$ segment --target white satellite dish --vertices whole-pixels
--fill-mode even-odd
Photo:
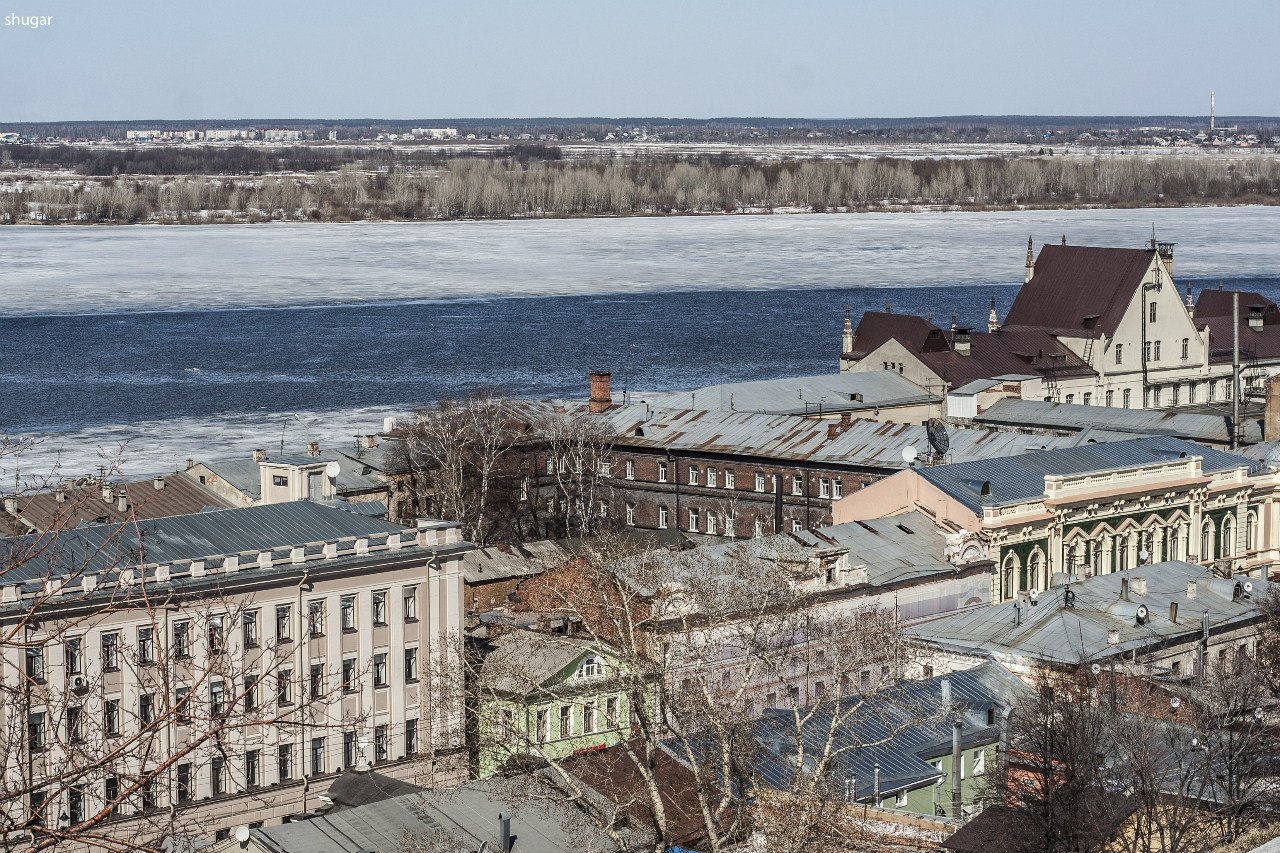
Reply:
[[[1101,666],[1095,662],[1090,666],[1091,673],[1095,676],[1099,675],[1101,671]]]
[[[1031,589],[1028,594],[1029,599],[1032,604],[1038,603],[1039,593],[1036,589]]]
[[[329,478],[336,478],[339,474],[341,469],[339,463],[336,461],[330,461],[325,468],[325,472]]]
[[[250,831],[249,827],[245,825],[237,826],[234,833],[236,841],[242,844],[246,844],[250,838]]]
[[[1181,704],[1180,697],[1175,696],[1170,699],[1170,704],[1171,710],[1176,711],[1178,710]]]
[[[912,446],[903,447],[901,454],[904,461],[909,466],[915,461],[918,456],[918,451]]]
[[[1146,563],[1150,555],[1145,549],[1140,551],[1139,556],[1141,562]]]
[[[1146,623],[1149,613],[1148,609],[1146,605],[1139,605],[1136,612],[1136,618],[1139,623]]]
[[[1251,594],[1253,590],[1253,585],[1251,581],[1244,581],[1244,592],[1247,594]]]

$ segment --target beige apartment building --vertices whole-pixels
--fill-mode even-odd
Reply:
[[[156,838],[168,833],[220,836],[236,825],[269,823],[322,805],[317,795],[342,768],[377,764],[381,773],[428,785],[465,776],[460,659],[463,604],[462,556],[472,549],[456,525],[427,520],[410,529],[307,500],[0,540],[5,563],[0,582],[0,748],[3,759],[0,818],[10,835],[59,829],[111,838]]]

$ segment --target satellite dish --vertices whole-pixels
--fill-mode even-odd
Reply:
[[[1090,670],[1095,677],[1101,673],[1101,665],[1095,662],[1091,665]]]
[[[927,437],[935,455],[945,456],[949,450],[950,444],[945,422],[937,418],[931,418],[925,423]]]
[[[1253,590],[1253,585],[1251,581],[1244,581],[1244,591],[1246,595],[1251,594]]]
[[[236,826],[234,834],[236,841],[242,844],[246,844],[250,838],[250,829],[247,825]]]
[[[1140,560],[1145,563],[1150,556],[1148,550],[1142,549],[1139,554]]]
[[[1139,605],[1136,612],[1136,616],[1138,624],[1144,624],[1147,620],[1149,611],[1146,605]]]
[[[904,461],[909,466],[915,461],[918,456],[918,453],[914,446],[908,446],[903,448],[901,454]]]
[[[1181,701],[1179,697],[1175,696],[1170,699],[1170,706],[1172,711],[1177,711],[1181,705]]]
[[[1038,602],[1039,594],[1037,590],[1033,589],[1028,592],[1029,599],[1032,604],[1036,604]]]
[[[339,463],[336,461],[330,461],[325,467],[325,472],[329,478],[336,478],[339,474],[341,469]]]

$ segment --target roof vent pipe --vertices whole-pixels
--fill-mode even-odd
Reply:
[[[1107,642],[1109,646],[1118,646],[1119,642],[1119,630],[1117,629],[1113,628],[1108,630],[1107,635]]]
[[[117,501],[117,510],[121,513],[126,513],[129,509],[129,501],[126,493],[122,489]]]

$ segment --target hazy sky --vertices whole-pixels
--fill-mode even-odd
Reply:
[[[777,0],[770,2],[703,0],[626,2],[565,0],[467,0],[404,2],[120,0],[5,0],[0,18],[0,121],[102,119],[574,116],[756,116],[867,117],[973,114],[1205,114],[1209,90],[1216,90],[1219,115],[1280,115],[1274,47],[1280,34],[1280,2],[1133,2],[1129,0],[1030,2]],[[33,29],[6,22],[9,14],[52,16],[52,25]]]

